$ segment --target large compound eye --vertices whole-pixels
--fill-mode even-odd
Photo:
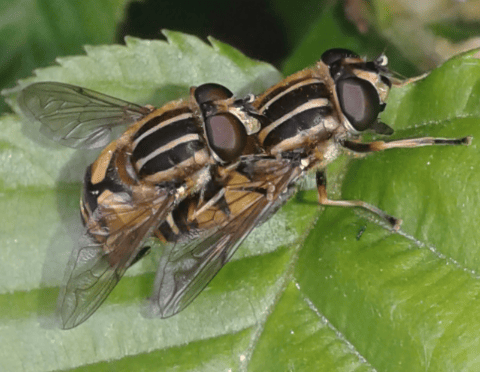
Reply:
[[[224,162],[229,162],[234,160],[242,153],[247,142],[247,133],[245,127],[237,117],[230,113],[217,113],[216,105],[212,102],[228,99],[233,97],[233,93],[228,89],[221,85],[213,83],[209,83],[201,85],[195,89],[194,96],[202,112],[204,119],[206,135],[210,149]]]
[[[233,93],[227,88],[219,84],[212,83],[208,83],[199,86],[195,90],[194,95],[195,99],[199,105],[202,105],[203,103],[216,101],[219,100],[224,100],[232,97]]]
[[[223,162],[229,162],[234,160],[241,154],[245,147],[247,142],[247,133],[245,128],[241,121],[232,114],[228,113],[219,113],[206,118],[205,123],[205,128],[208,141],[210,147],[218,156]]]
[[[372,127],[372,126],[382,109],[379,96],[377,91],[373,85],[367,81],[356,77],[350,77],[338,80],[336,86],[337,94],[342,111],[354,129],[361,132]]]
[[[335,49],[330,49],[324,52],[321,57],[322,62],[323,62],[328,66],[330,66],[336,62],[342,59],[347,58],[359,58],[359,55],[347,49],[339,48],[333,48]]]

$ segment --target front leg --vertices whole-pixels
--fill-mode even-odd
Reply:
[[[351,207],[359,207],[367,210],[375,214],[387,222],[396,231],[398,231],[402,222],[402,220],[389,215],[383,211],[376,207],[365,202],[358,200],[329,200],[326,190],[326,174],[324,170],[317,170],[316,175],[316,179],[319,202],[322,205],[328,206]]]
[[[340,140],[338,144],[352,151],[359,153],[366,153],[380,151],[395,148],[411,148],[436,145],[470,145],[472,137],[466,137],[455,139],[428,137],[422,137],[420,138],[404,139],[387,142],[383,141],[377,141],[365,143],[357,142],[346,140]]]

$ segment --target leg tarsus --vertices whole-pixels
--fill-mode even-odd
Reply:
[[[377,141],[365,143],[346,140],[340,140],[338,144],[352,151],[359,153],[366,153],[386,150],[396,148],[412,148],[436,145],[470,145],[472,140],[471,136],[464,137],[455,139],[445,138],[425,137],[417,138],[396,140],[388,142],[382,141]]]
[[[398,231],[402,222],[402,220],[394,217],[390,215],[378,208],[365,202],[358,200],[329,200],[326,190],[326,175],[324,170],[318,170],[316,173],[317,188],[319,201],[321,205],[329,206],[348,207],[359,207],[367,210],[375,214],[384,220],[396,231]]]

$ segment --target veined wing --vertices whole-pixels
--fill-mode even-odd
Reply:
[[[153,294],[151,298],[151,310],[154,315],[159,315],[164,318],[174,315],[186,307],[203,289],[233,255],[241,243],[255,227],[263,222],[283,204],[293,192],[293,183],[301,175],[302,171],[299,166],[293,166],[290,161],[258,157],[253,161],[249,160],[240,165],[238,169],[247,172],[249,179],[237,171],[232,172],[232,176],[225,186],[225,198],[230,209],[230,213],[220,222],[218,218],[220,211],[215,205],[200,214],[197,219],[203,223],[199,225],[200,233],[200,238],[184,244],[179,243],[170,247],[162,256],[155,281]],[[202,226],[211,226],[202,232]]]
[[[77,148],[96,148],[105,146],[112,140],[111,136],[112,128],[119,126],[132,124],[151,112],[149,108],[130,103],[119,99],[77,86],[55,82],[40,82],[29,85],[21,91],[18,97],[18,102],[21,109],[28,117],[41,123],[41,132],[50,138],[66,146]]]
[[[172,209],[174,202],[174,194],[167,189],[153,191],[148,195],[142,194],[142,201],[133,200],[114,194],[110,196],[97,208],[87,224],[78,246],[72,253],[66,270],[65,281],[66,285],[61,290],[58,302],[58,310],[61,320],[63,329],[73,328],[88,319],[104,301],[124,274],[128,267],[134,262],[142,251],[144,240],[150,236],[151,232],[166,216]]]

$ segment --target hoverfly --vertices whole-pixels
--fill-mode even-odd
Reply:
[[[170,102],[158,109],[149,106],[143,107],[90,90],[62,83],[47,82],[31,84],[21,91],[18,100],[21,109],[31,118],[41,123],[41,131],[52,139],[67,146],[78,148],[94,148],[108,144],[113,127],[131,125],[120,137],[109,144],[86,170],[80,206],[84,230],[77,248],[73,250],[66,271],[66,284],[59,296],[59,310],[63,329],[72,328],[83,322],[100,306],[128,268],[146,252],[142,244],[182,199],[195,191],[202,201],[202,190],[212,177],[216,164],[228,165],[244,151],[254,151],[250,135],[261,128],[251,103],[252,96],[237,100],[226,87],[211,83],[191,88],[189,99]]]
[[[156,233],[168,240],[180,240],[189,234],[201,237],[171,246],[163,255],[155,282],[151,305],[153,312],[163,317],[168,317],[182,310],[194,299],[232,256],[240,244],[254,228],[266,220],[294,194],[296,182],[311,170],[315,170],[319,202],[323,205],[363,208],[377,215],[398,231],[401,221],[374,206],[358,200],[330,200],[326,192],[325,167],[344,150],[356,153],[366,153],[396,148],[410,148],[434,145],[469,145],[471,137],[452,139],[426,137],[395,140],[390,142],[378,141],[366,143],[355,141],[363,132],[368,131],[390,136],[394,130],[378,120],[378,115],[384,110],[393,79],[387,67],[387,59],[384,54],[372,61],[366,61],[353,52],[345,49],[332,49],[325,52],[316,65],[288,77],[256,98],[251,105],[264,117],[261,130],[254,135],[263,151],[241,156],[234,167],[220,167],[218,173],[219,181],[206,183],[205,189],[209,189],[209,198],[200,201],[194,194],[183,200],[179,205],[161,225]]]

